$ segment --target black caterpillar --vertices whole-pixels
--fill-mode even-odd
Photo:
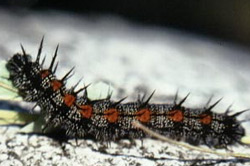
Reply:
[[[219,101],[209,107],[196,109],[188,108],[182,106],[188,95],[178,103],[175,101],[171,104],[153,104],[149,103],[153,93],[146,100],[138,99],[138,101],[127,103],[122,103],[125,98],[118,101],[110,101],[111,95],[104,99],[96,100],[89,100],[86,86],[76,91],[76,86],[67,89],[65,85],[73,70],[73,68],[61,79],[56,78],[55,74],[58,64],[55,64],[58,49],[58,45],[49,67],[50,68],[43,68],[44,58],[40,64],[40,58],[43,45],[43,39],[42,39],[35,62],[30,55],[26,53],[21,44],[22,54],[17,53],[8,61],[6,66],[10,74],[9,79],[18,90],[19,95],[27,102],[35,102],[40,108],[45,117],[46,124],[45,128],[48,126],[59,127],[65,130],[68,136],[78,138],[84,137],[90,135],[100,141],[109,141],[116,140],[127,137],[130,138],[142,138],[146,136],[144,132],[132,125],[132,121],[136,120],[143,124],[152,130],[171,138],[178,140],[182,140],[195,145],[204,144],[213,147],[220,148],[237,143],[241,143],[241,138],[245,135],[245,131],[240,122],[236,119],[243,111],[230,115],[226,112],[222,114],[215,113],[211,110]],[[78,94],[83,91],[83,95]]]

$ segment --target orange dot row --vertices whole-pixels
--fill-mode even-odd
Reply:
[[[147,123],[150,122],[151,118],[152,112],[151,110],[147,108],[143,108],[136,112],[135,115],[137,120],[143,123]],[[104,116],[109,123],[115,123],[118,121],[119,117],[119,112],[118,110],[114,108],[110,108],[110,109],[104,111]],[[184,115],[183,111],[179,109],[174,109],[176,110],[172,110],[167,113],[167,117],[171,120],[175,122],[182,122],[184,119]],[[81,111],[80,112],[83,118],[90,119],[93,113],[93,109],[91,105],[80,105],[77,107],[79,107]],[[70,107],[75,104],[76,98],[76,96],[72,94],[64,94],[63,99],[65,105],[69,107]],[[212,116],[207,114],[201,114],[200,117],[200,121],[202,124],[209,125],[212,121]],[[63,86],[63,83],[59,80],[53,80],[52,79],[51,84],[53,91],[57,91],[58,90]],[[48,70],[44,70],[40,73],[43,80],[45,77],[49,76],[50,72]]]

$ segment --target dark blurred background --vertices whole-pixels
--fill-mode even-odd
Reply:
[[[108,0],[102,1],[96,0],[88,1],[84,0],[80,1],[76,0],[1,0],[0,5],[5,8],[8,8],[13,11],[26,9],[31,10],[59,10],[77,13],[80,14],[112,14],[117,15],[132,21],[144,24],[157,25],[170,27],[188,31],[199,34],[231,41],[235,43],[242,44],[248,47],[250,46],[250,0],[169,0],[113,0]]]

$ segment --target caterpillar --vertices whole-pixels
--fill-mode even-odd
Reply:
[[[49,126],[58,127],[64,130],[67,136],[77,138],[83,138],[87,136],[92,136],[98,141],[115,141],[124,138],[143,138],[147,136],[146,133],[132,125],[132,121],[138,121],[150,129],[175,140],[181,140],[194,145],[205,145],[217,148],[223,148],[237,143],[241,144],[241,139],[245,134],[245,130],[241,124],[237,119],[237,116],[245,112],[246,110],[230,115],[228,110],[223,113],[217,113],[213,112],[213,108],[218,104],[220,100],[208,107],[198,108],[186,108],[183,105],[188,95],[179,102],[175,99],[173,103],[167,104],[154,104],[149,102],[153,96],[154,92],[146,99],[143,97],[134,102],[124,103],[125,98],[115,101],[111,100],[111,95],[108,95],[107,98],[96,100],[91,100],[88,96],[87,86],[81,88],[76,90],[77,84],[70,88],[66,87],[67,80],[72,74],[73,68],[66,73],[63,78],[57,78],[55,74],[58,66],[58,61],[56,64],[56,59],[59,47],[57,46],[50,64],[48,68],[44,68],[45,58],[41,62],[41,54],[43,46],[43,40],[42,38],[36,58],[33,62],[32,56],[26,53],[21,44],[22,53],[16,53],[7,62],[6,67],[10,74],[9,79],[18,90],[18,94],[22,97],[24,101],[30,102],[34,102],[40,107],[46,123],[44,129]]]

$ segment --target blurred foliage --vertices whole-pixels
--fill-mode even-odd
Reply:
[[[178,28],[206,35],[211,35],[217,37],[240,42],[249,45],[250,43],[250,0],[222,0],[218,1],[214,0],[191,0],[187,1],[179,0],[171,1],[173,0],[156,0],[158,1],[149,0],[145,1],[141,0],[123,0],[119,1],[111,0],[104,1],[98,0],[88,1],[70,0],[72,1],[64,0],[2,0],[0,4],[16,10],[18,8],[22,8],[34,10],[66,10],[75,13],[81,13],[86,14],[90,13],[107,14],[113,14],[122,16],[135,21],[150,24],[155,24],[177,28]]]

